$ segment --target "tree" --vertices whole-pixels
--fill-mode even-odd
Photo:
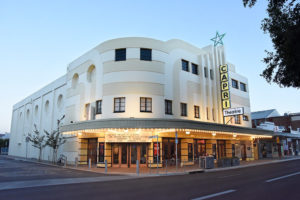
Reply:
[[[44,140],[45,136],[41,136],[39,131],[37,129],[36,124],[34,124],[34,129],[33,134],[29,133],[28,132],[28,137],[27,137],[29,141],[33,143],[32,146],[38,149],[39,149],[39,155],[38,159],[39,161],[41,160],[42,152],[43,149],[46,145]]]
[[[46,140],[46,145],[53,149],[53,154],[52,159],[53,163],[55,163],[57,159],[57,152],[60,146],[66,142],[65,138],[63,137],[62,136],[59,130],[59,129],[61,122],[65,116],[65,114],[61,119],[57,120],[57,130],[53,130],[50,134],[48,131],[44,130],[47,139]]]
[[[279,86],[300,88],[300,3],[295,0],[268,0],[268,9],[267,7],[268,18],[262,19],[262,29],[265,33],[269,33],[272,40],[275,52],[266,51],[267,55],[263,61],[268,65],[263,71],[261,75],[265,78],[267,82],[276,82]],[[243,0],[244,6],[246,7],[250,7],[254,6],[257,0]]]

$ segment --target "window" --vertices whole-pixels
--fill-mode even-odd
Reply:
[[[210,108],[206,107],[207,119],[207,120],[211,119],[209,117],[209,109]]]
[[[235,157],[235,144],[232,144],[232,157]]]
[[[193,63],[192,64],[192,73],[198,75],[198,65],[197,65]]]
[[[233,79],[232,80],[232,87],[238,89],[238,81],[237,81]]]
[[[115,52],[115,61],[122,61],[126,60],[126,48],[122,48],[124,49],[116,49]]]
[[[170,100],[165,100],[165,114],[173,115],[172,114],[172,101]]]
[[[200,118],[200,111],[199,106],[194,106],[194,117],[196,118]]]
[[[187,116],[187,104],[186,103],[182,103],[180,104],[181,108],[181,116]]]
[[[215,120],[215,113],[213,108],[212,110],[212,118],[214,122]]]
[[[115,113],[120,112],[125,112],[125,97],[121,97],[119,98],[114,98],[114,111]]]
[[[152,98],[141,97],[140,100],[140,112],[152,112]]]
[[[241,82],[240,83],[240,90],[246,92],[247,91],[246,88],[246,84]]]
[[[188,68],[189,62],[185,60],[182,60],[182,69],[183,71],[187,71],[188,73],[189,70],[189,66]]]
[[[249,121],[249,119],[247,115],[243,115],[243,120],[245,121]]]
[[[103,164],[104,160],[104,143],[99,143],[99,156],[98,160],[100,160],[97,162],[102,162]]]
[[[192,143],[188,143],[188,161],[193,161],[193,144]]]
[[[213,80],[214,76],[213,75],[213,71],[214,70],[210,69],[210,79]]]
[[[241,124],[240,115],[235,115],[235,124]]]
[[[204,75],[206,79],[208,76],[208,71],[207,67],[204,67]]]
[[[151,61],[152,59],[152,49],[141,48],[140,51],[140,60]]]
[[[102,100],[98,100],[97,102],[96,100],[96,114],[102,114]]]

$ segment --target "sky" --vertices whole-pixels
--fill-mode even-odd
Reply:
[[[101,1],[83,0],[20,1],[12,0],[0,0],[0,90],[1,94],[0,103],[0,132],[9,132],[13,105],[66,73],[67,65],[78,57],[99,44],[107,40],[122,37],[132,37],[136,36],[153,38],[165,41],[176,38],[183,40],[200,48],[214,43],[210,39],[214,37],[218,30],[220,34],[226,33],[223,40],[228,61],[235,64],[237,72],[248,77],[251,107],[252,111],[271,109],[275,108],[282,114],[286,112],[300,112],[300,90],[293,88],[281,88],[277,85],[267,83],[260,75],[265,67],[262,60],[266,55],[265,50],[273,50],[273,46],[268,34],[264,34],[261,28],[261,21],[266,15],[267,0],[258,1],[253,8],[244,8],[241,0],[230,1],[218,0],[118,0]]]

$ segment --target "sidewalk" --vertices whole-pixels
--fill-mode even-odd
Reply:
[[[139,174],[137,174],[136,168],[126,168],[128,167],[120,168],[107,168],[107,174],[119,175],[136,176],[154,176],[175,175],[179,175],[195,173],[208,172],[212,172],[229,170],[262,165],[271,164],[290,161],[292,160],[296,160],[300,159],[300,156],[290,156],[292,157],[287,157],[279,159],[266,159],[251,161],[241,161],[240,165],[231,167],[222,168],[204,169],[200,168],[198,164],[195,164],[191,166],[178,166],[178,169],[174,166],[169,166],[166,168],[153,168],[141,167],[139,170]],[[36,160],[21,158],[20,157],[6,156],[8,158],[41,164],[58,167],[71,169],[76,170],[87,171],[96,173],[100,173],[105,174],[105,168],[97,168],[95,165],[88,169],[88,166],[79,166],[77,167],[68,165],[67,167],[55,165],[49,162],[44,162],[46,161],[39,162]]]

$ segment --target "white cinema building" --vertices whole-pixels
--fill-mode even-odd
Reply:
[[[173,158],[175,149],[175,133],[178,133],[178,155],[181,160],[191,162],[200,155],[212,155],[217,159],[223,157],[237,157],[247,160],[252,160],[256,158],[257,151],[255,143],[258,138],[271,138],[269,131],[251,129],[249,90],[247,78],[237,73],[234,65],[227,61],[224,47],[210,45],[203,48],[199,48],[183,41],[176,39],[165,41],[147,38],[130,37],[110,40],[102,43],[81,56],[68,65],[66,74],[13,106],[9,155],[32,158],[38,158],[38,150],[26,141],[27,133],[32,132],[35,123],[40,132],[51,131],[57,128],[57,120],[65,114],[61,130],[67,141],[59,150],[59,154],[63,154],[68,157],[68,162],[73,163],[77,157],[80,164],[87,164],[88,159],[101,168],[105,159],[110,167],[134,167],[137,159],[143,167],[150,162],[159,162],[160,167],[163,160]],[[228,64],[229,85],[231,108],[241,107],[245,110],[243,115],[223,118],[219,66]],[[42,160],[52,160],[51,150],[46,146],[42,156]],[[156,136],[156,139],[149,136]]]

